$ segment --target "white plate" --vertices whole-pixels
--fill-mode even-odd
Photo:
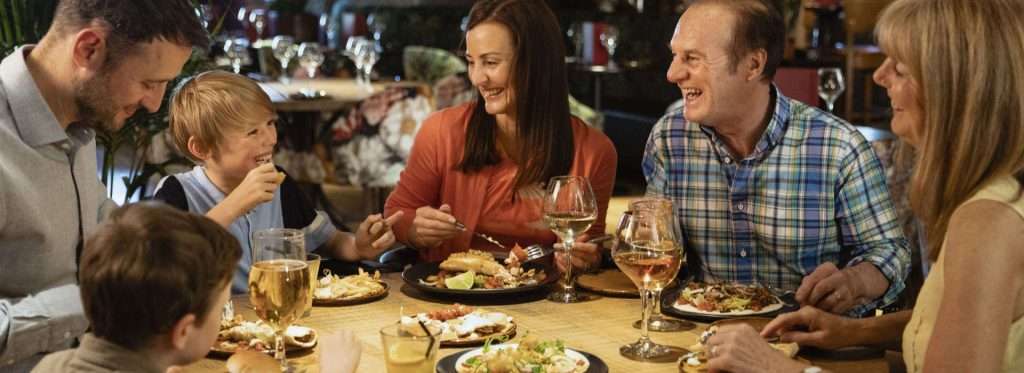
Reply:
[[[681,304],[677,301],[672,307],[676,309],[685,312],[713,316],[748,316],[766,314],[774,312],[782,309],[784,305],[781,301],[767,306],[758,311],[749,310],[725,312],[709,311],[703,311],[687,303],[685,304]]]
[[[575,370],[575,372],[586,372],[590,365],[590,361],[585,356],[578,352],[565,347],[565,355],[577,362],[582,361],[586,363],[584,365]],[[465,362],[469,359],[483,354],[483,347],[465,352],[455,363],[455,368],[457,372],[465,372],[462,367]],[[493,349],[502,349],[517,348],[518,343],[507,343],[505,344],[489,346]]]

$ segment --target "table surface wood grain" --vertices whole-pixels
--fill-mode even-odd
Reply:
[[[568,347],[589,352],[601,358],[609,367],[611,372],[679,372],[675,363],[643,363],[630,360],[619,355],[619,346],[638,340],[639,331],[630,325],[640,317],[639,299],[606,297],[583,303],[561,305],[536,296],[524,303],[478,306],[507,313],[513,317],[518,326],[516,342],[527,332],[545,338],[561,338]],[[358,372],[386,372],[379,334],[381,328],[398,320],[401,308],[408,314],[441,308],[451,304],[450,300],[430,299],[414,288],[404,284],[399,273],[384,274],[383,278],[391,287],[388,296],[375,302],[358,305],[334,307],[314,307],[309,317],[302,319],[298,324],[314,327],[322,336],[341,330],[352,330],[364,345]],[[889,372],[889,364],[885,357],[876,355],[864,358],[842,359],[808,355],[801,352],[801,357],[834,372]],[[707,324],[697,323],[696,329],[680,332],[651,332],[650,337],[657,343],[685,347],[693,345]],[[290,355],[289,359],[300,371],[319,372],[318,360],[320,345],[311,350]],[[208,357],[185,368],[185,372],[226,372],[225,360]],[[249,319],[255,319],[246,297],[234,297],[236,311],[242,312]],[[472,348],[442,348],[439,353],[439,358]]]

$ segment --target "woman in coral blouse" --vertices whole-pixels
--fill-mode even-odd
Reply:
[[[476,101],[435,113],[425,121],[416,137],[407,165],[385,207],[386,212],[406,211],[405,216],[393,227],[398,240],[419,249],[424,261],[441,261],[452,253],[475,249],[498,252],[500,248],[473,235],[474,231],[491,236],[505,246],[555,243],[557,237],[543,224],[541,208],[546,183],[552,176],[581,175],[590,180],[599,208],[598,220],[574,247],[573,266],[587,268],[601,259],[596,245],[582,242],[603,232],[606,210],[614,182],[617,156],[613,145],[605,135],[570,115],[564,52],[557,19],[543,0],[485,0],[475,4],[470,13],[465,41],[469,78],[478,91]],[[559,267],[563,269],[566,258],[559,257]],[[457,221],[465,226],[464,232],[457,227]]]

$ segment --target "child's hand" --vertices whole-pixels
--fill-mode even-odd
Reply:
[[[362,258],[371,258],[390,247],[395,243],[395,239],[394,234],[391,228],[403,215],[403,211],[399,211],[385,219],[379,214],[370,215],[359,226],[356,233],[356,248]]]
[[[355,372],[359,364],[362,348],[362,344],[351,331],[345,330],[321,337],[320,342],[320,358],[321,372],[329,373],[351,373]]]
[[[268,202],[272,200],[275,191],[283,180],[283,174],[277,172],[277,171],[272,163],[266,163],[251,170],[246,177],[227,197],[224,202],[233,204],[240,215],[244,215],[260,204]]]

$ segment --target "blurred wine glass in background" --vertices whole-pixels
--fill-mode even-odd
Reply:
[[[234,73],[239,74],[241,73],[241,69],[248,56],[248,40],[241,38],[237,38],[233,39],[226,39],[224,46],[225,56],[229,59]]]
[[[281,74],[280,79],[282,83],[288,83],[289,81],[288,66],[290,62],[296,55],[296,48],[294,39],[292,37],[283,35],[274,37],[272,44],[273,55],[279,62],[281,66]]]
[[[256,40],[262,39],[264,32],[268,23],[268,19],[267,17],[266,10],[258,8],[252,10],[249,14],[249,22],[254,28],[256,32]]]
[[[306,70],[307,75],[311,81],[316,77],[317,70],[324,61],[325,57],[323,50],[319,44],[314,42],[303,42],[298,49],[298,57],[299,65]],[[310,82],[310,87],[305,93],[308,97],[313,97],[317,96],[317,92]]]
[[[845,91],[844,79],[840,68],[818,68],[818,93],[821,98],[826,101],[827,108],[830,113],[833,112],[835,100]]]
[[[601,32],[600,37],[601,44],[605,47],[608,52],[608,66],[615,66],[615,61],[614,57],[617,48],[620,44],[619,31],[615,26],[610,25],[606,25],[603,31]]]

